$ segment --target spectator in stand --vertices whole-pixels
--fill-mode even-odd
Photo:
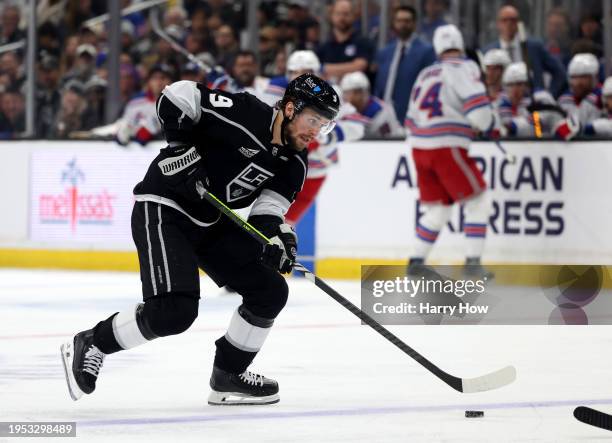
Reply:
[[[127,104],[140,89],[140,77],[134,65],[129,63],[122,63],[120,66],[120,76],[119,85],[121,101],[120,114],[122,114]]]
[[[568,12],[562,8],[554,8],[547,14],[545,34],[546,32],[545,49],[564,66],[567,66],[571,57],[570,49],[571,41],[571,22]]]
[[[207,43],[206,38],[204,34],[195,33],[191,32],[186,35],[184,45],[185,49],[191,54],[198,54],[207,51]]]
[[[215,46],[215,53],[213,54],[218,64],[227,70],[229,67],[231,62],[240,50],[240,48],[236,31],[228,25],[221,25],[214,34]]]
[[[12,88],[12,81],[11,77],[7,73],[0,70],[0,97],[3,92],[8,90]]]
[[[18,27],[21,19],[21,12],[19,6],[7,2],[3,8],[1,14],[0,39],[0,45],[17,42],[26,38],[25,32]]]
[[[598,51],[596,55],[600,58],[603,54],[603,35],[601,21],[597,15],[592,13],[588,13],[583,15],[580,21],[578,38],[591,40],[595,44]]]
[[[22,61],[18,52],[14,51],[10,51],[0,55],[0,71],[9,75],[10,79],[10,88],[20,90],[25,82],[25,76],[23,70]]]
[[[509,57],[506,51],[501,49],[490,49],[484,56],[483,60],[485,79],[485,85],[487,88],[487,94],[495,111],[499,105],[499,97],[503,90],[502,81],[502,77],[504,70],[511,62]]]
[[[154,48],[156,48],[152,52],[143,54],[140,63],[147,71],[153,66],[159,64],[166,64],[175,68],[182,65],[184,62],[181,55],[175,50],[174,50],[166,40],[160,38],[155,41]],[[179,29],[175,27],[169,27],[164,30],[169,36],[178,41],[182,37]]]
[[[239,30],[244,28],[246,23],[245,14],[245,6],[246,2],[237,2],[233,0],[207,0],[207,4],[210,9],[210,17],[217,16],[221,23],[229,25],[232,29]]]
[[[233,61],[228,75],[224,75],[213,82],[212,89],[219,89],[231,92],[240,92],[245,91],[257,96],[265,89],[269,81],[268,79],[257,75],[258,71],[258,65],[256,56],[252,51],[244,50],[238,52]]]
[[[13,88],[3,92],[0,101],[0,138],[6,139],[16,137],[14,136],[25,131],[25,101],[23,96],[19,90]]]
[[[273,76],[272,77],[276,76],[281,75],[287,71],[287,60],[288,62],[287,52],[284,50],[280,50],[277,54],[275,58],[275,71]]]
[[[399,122],[392,107],[378,98],[370,94],[370,84],[368,78],[363,72],[357,71],[357,72],[346,74],[341,81],[340,86],[343,96],[344,101],[350,103],[364,119],[365,127],[365,132],[364,137],[377,138],[397,138],[405,136],[404,128]]]
[[[547,89],[556,97],[563,92],[566,82],[565,71],[561,63],[549,53],[541,42],[532,38],[527,38],[526,43],[529,60],[533,74],[534,88],[541,89],[547,88],[544,82],[544,72],[548,72],[552,76],[550,85]],[[506,50],[512,62],[525,61],[521,50],[518,32],[518,24],[520,20],[519,12],[514,6],[506,5],[501,7],[498,13],[496,23],[500,38],[496,41],[488,45],[485,49],[501,48]]]
[[[214,46],[212,35],[208,27],[208,21],[207,23],[208,16],[204,7],[197,7],[192,14],[190,26],[188,30],[188,35],[192,35],[197,36],[197,39],[200,40],[204,49],[199,50],[196,54],[200,52],[213,50]]]
[[[357,71],[366,72],[372,55],[372,48],[370,42],[357,34],[354,29],[354,15],[352,2],[348,0],[336,0],[332,6],[331,17],[332,30],[330,40],[324,43],[319,49],[318,56],[322,64],[322,76],[333,82],[338,82],[345,74]]]
[[[559,97],[558,102],[561,108],[565,110],[568,115],[567,128],[561,128],[557,135],[566,140],[570,139],[579,133],[585,126],[601,116],[603,110],[602,93],[598,80],[599,67],[599,63],[595,55],[588,53],[581,53],[575,55],[570,62],[568,69],[568,73],[570,86],[570,90]]]
[[[60,73],[64,75],[66,73],[72,69],[76,59],[76,50],[80,45],[80,39],[78,35],[70,35],[64,40],[64,45],[61,52],[60,59]]]
[[[254,93],[259,90],[263,89],[262,82],[268,83],[264,78],[258,76],[258,65],[256,55],[250,51],[239,51],[236,55],[232,63],[230,72],[236,83],[239,89],[249,92]]]
[[[200,34],[209,34],[208,22],[208,14],[206,8],[202,5],[195,8],[191,14],[191,21],[189,31]]]
[[[170,26],[176,26],[180,28],[184,28],[187,20],[187,13],[185,9],[181,6],[172,6],[165,10],[163,21],[163,27],[166,28]]]
[[[105,121],[105,104],[107,85],[107,81],[96,75],[94,75],[90,80],[85,83],[84,88],[85,97],[88,104],[88,108],[83,123],[83,129],[87,130],[104,125]]]
[[[306,40],[307,29],[314,24],[318,24],[317,20],[312,17],[308,9],[309,1],[307,0],[290,0],[288,3],[287,20],[293,23],[297,29],[298,37],[297,48],[300,49],[305,48]]]
[[[145,91],[139,94],[129,101],[121,118],[117,123],[118,128],[116,137],[119,144],[126,146],[130,141],[136,141],[142,145],[146,144],[154,138],[161,132],[161,128],[156,111],[156,102],[164,88],[173,81],[174,73],[169,65],[156,65],[149,71]]]
[[[447,13],[448,15],[449,4],[448,0],[426,0],[424,4],[424,16],[420,22],[418,28],[418,33],[426,42],[431,43],[433,40],[433,36],[436,29],[441,26],[448,24],[449,22],[446,18]]]
[[[76,50],[76,57],[74,65],[70,71],[65,74],[62,80],[63,84],[72,79],[77,79],[83,84],[89,80],[95,73],[97,52],[96,48],[89,44],[80,44]]]
[[[38,27],[38,42],[37,44],[39,53],[44,51],[50,56],[59,57],[61,53],[61,43],[59,30],[52,24],[47,22]]]
[[[72,79],[65,84],[62,93],[60,111],[57,113],[51,136],[54,138],[68,138],[72,132],[78,131],[82,131],[84,128],[83,122],[87,107],[87,103],[84,96],[84,87],[83,83],[76,79]]]
[[[280,44],[285,48],[286,53],[291,53],[298,49],[299,43],[299,36],[297,28],[294,23],[288,20],[284,19],[279,21],[277,27],[279,34],[279,40]]]
[[[604,110],[599,118],[593,120],[585,125],[583,132],[584,135],[591,136],[608,137],[612,138],[612,77],[608,77],[605,81],[602,89],[603,103]]]
[[[277,29],[271,26],[264,26],[259,33],[259,69],[262,74],[267,77],[271,77],[274,76],[275,68],[275,61],[276,55],[280,49],[279,38],[278,40],[279,34]]]
[[[36,90],[36,136],[42,138],[50,138],[52,134],[55,117],[59,110],[61,102],[61,95],[59,91],[59,64],[57,58],[49,55],[44,55],[38,63],[38,79]]]
[[[320,44],[319,45],[320,39],[320,27],[319,23],[315,21],[315,22],[310,23],[306,30],[305,36],[304,49],[314,51],[315,53],[318,52]]]
[[[121,51],[126,52],[132,52],[136,37],[134,25],[128,20],[121,20],[120,31],[121,32],[120,41]]]
[[[207,25],[209,29],[213,36],[220,27],[224,24],[222,20],[219,15],[215,14],[211,14],[208,18],[207,21]]]
[[[374,86],[374,95],[394,107],[398,121],[403,122],[406,115],[410,93],[413,85],[420,71],[435,62],[436,56],[433,47],[419,38],[415,33],[417,16],[415,9],[410,6],[400,6],[394,11],[392,27],[397,37],[378,52],[375,63],[376,75]]]
[[[92,0],[68,0],[65,12],[64,11],[63,30],[64,28],[69,36],[77,33],[85,21],[96,16],[92,9]]]

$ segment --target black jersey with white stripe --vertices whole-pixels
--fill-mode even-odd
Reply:
[[[137,201],[155,201],[174,207],[189,216],[195,223],[206,224],[218,219],[218,212],[197,194],[198,182],[233,209],[247,207],[260,197],[265,200],[259,207],[259,213],[269,207],[282,207],[286,210],[303,186],[307,171],[307,150],[299,152],[286,146],[272,144],[272,127],[277,111],[247,92],[234,94],[223,91],[208,89],[205,85],[189,81],[179,81],[165,88],[157,103],[157,113],[168,144],[151,164],[143,180],[135,187],[134,192]]]

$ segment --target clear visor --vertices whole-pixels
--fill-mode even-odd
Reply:
[[[336,120],[329,120],[317,113],[309,110],[304,110],[300,115],[300,116],[309,128],[316,129],[319,134],[326,135],[330,133],[336,125]]]

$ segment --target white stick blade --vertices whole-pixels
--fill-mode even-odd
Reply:
[[[467,393],[471,393],[487,391],[500,388],[514,382],[516,378],[516,369],[512,366],[508,366],[497,371],[478,377],[467,379],[462,379],[462,392]]]

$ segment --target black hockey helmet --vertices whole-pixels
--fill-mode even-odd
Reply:
[[[334,120],[337,116],[340,104],[340,98],[334,89],[327,82],[313,74],[307,73],[297,77],[288,84],[281,102],[281,107],[290,101],[294,103],[296,114],[300,113],[305,107],[310,107],[327,119]]]

